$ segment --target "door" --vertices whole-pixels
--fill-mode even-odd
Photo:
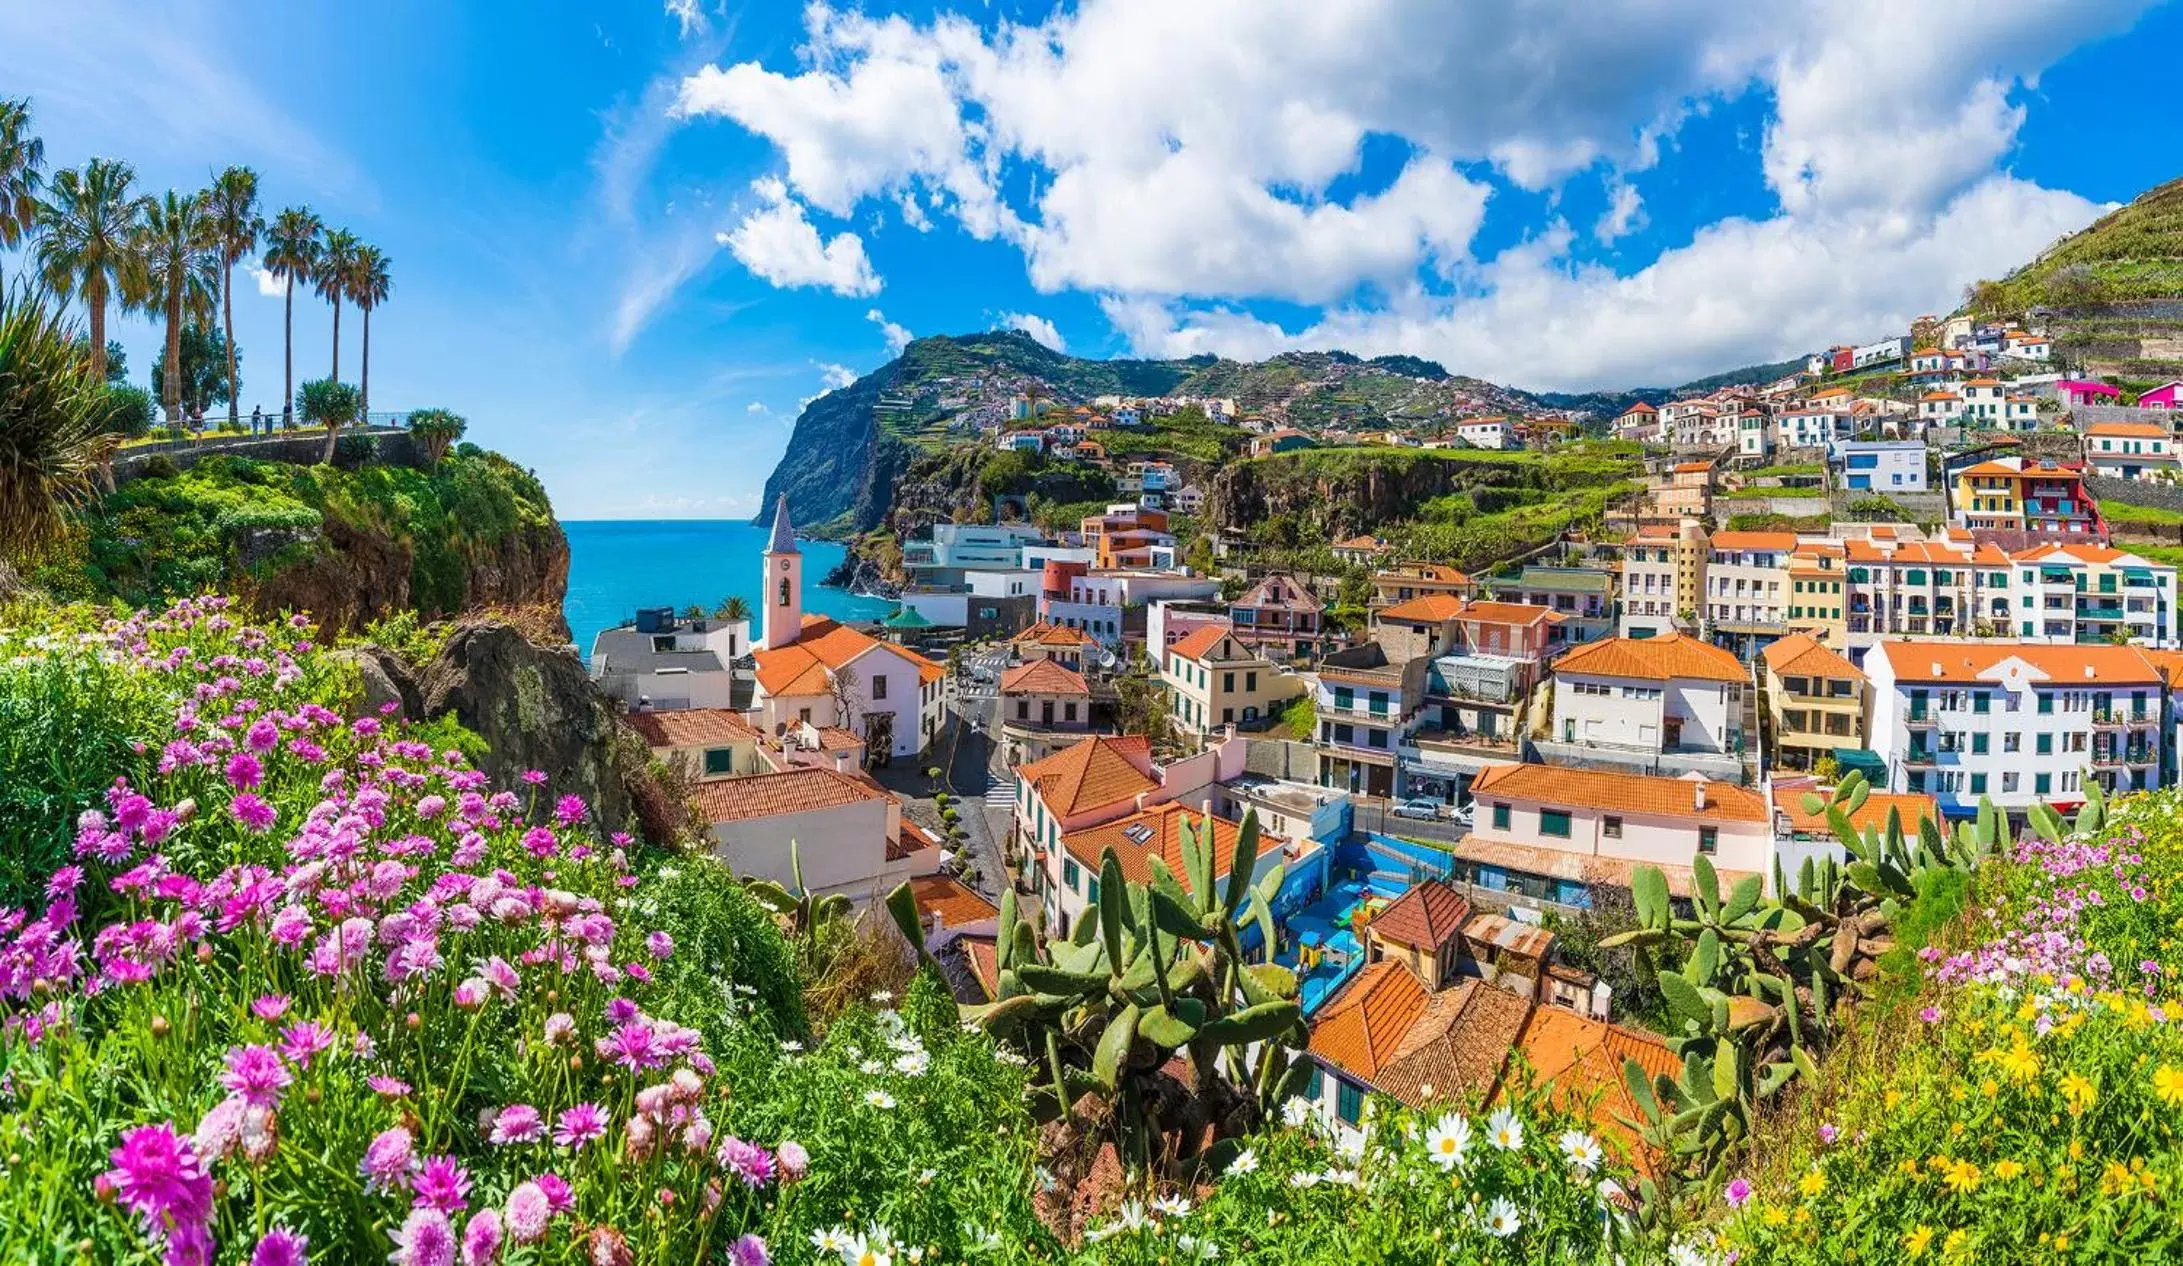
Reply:
[[[1049,699],[1041,703],[1041,725],[1050,728],[1054,721],[1054,703]]]
[[[1682,720],[1678,718],[1668,718],[1663,721],[1663,745],[1666,750],[1675,750],[1679,745]]]

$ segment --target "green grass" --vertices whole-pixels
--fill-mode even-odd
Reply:
[[[1744,478],[1751,480],[1770,478],[1784,478],[1818,476],[1823,474],[1824,468],[1822,463],[1791,463],[1768,466],[1744,472]]]
[[[2158,507],[2139,505],[2120,501],[2103,499],[2098,502],[2102,516],[2113,522],[2128,522],[2167,525],[2183,525],[2183,513]]]

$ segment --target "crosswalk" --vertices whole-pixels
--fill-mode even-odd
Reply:
[[[1013,807],[1017,793],[1017,784],[1014,778],[994,780],[985,790],[983,798],[986,805],[993,808],[1008,809]]]
[[[965,657],[965,672],[957,681],[958,697],[965,699],[991,699],[997,695],[999,678],[1007,666],[1007,652],[990,652],[982,654],[973,654]]]

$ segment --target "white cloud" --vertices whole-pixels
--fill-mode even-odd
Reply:
[[[879,308],[867,310],[866,319],[879,327],[887,346],[890,357],[899,355],[915,337],[909,329],[888,319]]]
[[[819,367],[821,371],[823,387],[829,391],[846,387],[853,384],[860,375],[852,368],[836,363],[821,363]]]
[[[872,267],[860,237],[846,230],[825,241],[805,214],[803,206],[790,196],[781,181],[768,177],[752,185],[763,205],[745,216],[733,231],[716,234],[716,241],[728,249],[751,272],[779,288],[817,286],[848,297],[877,294],[883,283]]]
[[[1594,227],[1594,236],[1603,244],[1610,243],[1644,226],[1646,218],[1643,212],[1641,196],[1633,186],[1621,180],[1614,180],[1609,187],[1609,207]]]
[[[287,294],[286,282],[266,268],[254,267],[250,270],[255,282],[257,293],[264,297],[281,298]]]
[[[709,25],[698,0],[665,0],[664,12],[677,20],[681,36],[686,39],[706,33]]]
[[[1595,5],[1446,5],[1443,0],[1085,0],[1034,25],[943,17],[923,25],[811,4],[797,67],[711,66],[682,81],[677,112],[728,119],[777,145],[788,196],[839,217],[894,207],[913,228],[932,218],[1016,246],[1037,289],[1090,291],[1138,351],[1268,352],[1294,343],[1422,354],[1493,376],[1562,386],[1663,379],[1869,333],[1947,302],[1965,279],[2014,263],[2093,213],[2084,199],[2014,179],[2002,171],[2024,113],[2009,97],[2074,46],[2125,27],[2150,0],[2003,0],[1902,9],[1883,0],[1603,0]],[[1574,230],[1556,220],[1490,260],[1472,253],[1492,190],[1479,168],[1556,201],[1573,172],[1600,172],[1610,204],[1589,232],[1609,246],[1645,228],[1645,206],[1626,176],[1653,166],[1684,120],[1728,102],[1768,107],[1760,167],[1781,208],[1768,219],[1717,221],[1628,278],[1568,258]],[[1392,181],[1358,184],[1367,139],[1393,137],[1407,149]],[[1289,330],[1244,307],[1251,300],[1288,300],[1318,313]]]
[[[1058,352],[1065,351],[1067,344],[1051,320],[1034,314],[1010,312],[1001,314],[999,321],[1001,328],[1021,331],[1048,349]]]
[[[751,401],[746,406],[746,413],[754,415],[767,413],[767,406],[761,402],[755,401]]]

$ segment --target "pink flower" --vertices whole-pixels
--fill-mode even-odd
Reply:
[[[366,1179],[367,1190],[377,1191],[401,1185],[415,1164],[413,1138],[407,1130],[397,1126],[381,1133],[368,1145],[359,1167],[360,1172]]]
[[[443,796],[432,794],[419,799],[415,807],[415,811],[419,817],[429,820],[437,818],[446,810],[447,802]]]
[[[792,1140],[785,1140],[778,1146],[775,1156],[779,1166],[781,1182],[785,1185],[801,1181],[808,1173],[809,1157],[805,1147]]]
[[[751,1189],[762,1188],[774,1177],[774,1158],[762,1147],[732,1135],[722,1140],[715,1158],[722,1168],[732,1173]]]
[[[573,1193],[568,1183],[556,1174],[548,1172],[537,1177],[536,1183],[546,1197],[550,1208],[554,1214],[566,1213],[573,1209],[575,1204]]]
[[[554,1141],[559,1147],[578,1149],[604,1136],[607,1128],[607,1119],[598,1104],[586,1102],[577,1104],[563,1110],[558,1118],[554,1132]]]
[[[251,1005],[252,1012],[259,1019],[269,1023],[278,1019],[288,1010],[291,1001],[286,995],[266,994],[254,999]]]
[[[454,1266],[456,1258],[456,1243],[452,1226],[445,1212],[431,1207],[420,1207],[412,1210],[395,1236],[396,1252],[389,1258],[393,1266]]]
[[[308,1255],[308,1236],[275,1226],[260,1239],[250,1259],[250,1266],[306,1266]]]
[[[535,786],[544,784],[547,780],[547,775],[541,770],[531,769],[523,772],[520,776],[522,782],[528,785]]]
[[[1838,1136],[1838,1129],[1830,1123],[1820,1125],[1817,1132],[1819,1139],[1823,1145],[1831,1146],[1836,1140]]]
[[[210,1109],[200,1121],[193,1137],[194,1146],[200,1157],[208,1161],[224,1159],[232,1152],[240,1136],[244,1114],[248,1106],[240,1096],[230,1095]]]
[[[642,1020],[632,1020],[619,1026],[612,1036],[598,1039],[595,1045],[600,1056],[632,1070],[652,1068],[663,1062],[663,1057],[656,1044],[654,1030]]]
[[[488,1208],[471,1215],[464,1229],[462,1244],[462,1266],[492,1266],[499,1258],[503,1235],[501,1216],[498,1211]]]
[[[272,721],[267,719],[260,719],[251,726],[246,734],[245,743],[253,751],[261,753],[271,752],[278,746],[279,738],[278,729]]]
[[[252,793],[244,792],[236,795],[230,803],[230,813],[245,829],[255,834],[263,834],[273,826],[277,818],[276,807]]]
[[[1752,1193],[1752,1186],[1747,1179],[1738,1176],[1729,1183],[1724,1193],[1725,1199],[1732,1209],[1740,1209],[1749,1199]]]
[[[403,1097],[411,1093],[412,1087],[404,1080],[385,1074],[374,1074],[367,1077],[367,1085],[379,1096],[390,1099]]]
[[[1937,1007],[1929,1005],[1922,1008],[1919,1012],[1919,1018],[1925,1023],[1930,1025],[1939,1023],[1942,1017],[1942,1013]]]
[[[572,1016],[564,1012],[557,1012],[548,1017],[544,1025],[544,1036],[549,1043],[559,1045],[572,1041],[575,1035],[575,1022]]]
[[[544,1192],[536,1182],[526,1181],[517,1185],[508,1196],[505,1212],[505,1226],[515,1244],[524,1245],[535,1243],[544,1237],[553,1212]]]
[[[186,1260],[208,1261],[212,1244],[206,1227],[211,1213],[213,1182],[200,1163],[189,1140],[177,1134],[171,1123],[124,1129],[120,1145],[109,1154],[114,1168],[102,1174],[102,1181],[113,1190],[121,1206],[140,1217],[147,1234],[167,1239],[171,1262],[179,1249]]]
[[[470,1185],[469,1175],[453,1156],[437,1155],[425,1159],[412,1179],[411,1186],[415,1205],[437,1209],[450,1214],[467,1207],[467,1195]]]
[[[654,931],[646,937],[647,950],[655,959],[664,960],[670,957],[675,947],[672,937],[664,931]]]
[[[770,1266],[770,1256],[764,1240],[754,1234],[745,1234],[738,1238],[731,1247],[730,1254],[734,1266]]]
[[[277,1052],[265,1045],[249,1045],[230,1049],[225,1055],[226,1071],[221,1078],[221,1084],[253,1106],[272,1107],[277,1105],[281,1091],[294,1080]]]
[[[314,1021],[304,1021],[287,1027],[282,1032],[282,1055],[299,1069],[306,1069],[315,1057],[333,1046],[335,1038],[331,1030]]]
[[[552,858],[558,851],[558,843],[552,831],[544,826],[528,829],[522,838],[523,847],[534,856],[543,859]]]
[[[236,752],[225,764],[225,775],[231,786],[239,790],[246,790],[258,787],[262,781],[262,765],[258,757],[248,752]]]
[[[556,820],[563,828],[573,827],[584,820],[588,813],[588,807],[583,797],[573,794],[561,796],[556,803],[554,812]]]
[[[503,1107],[495,1116],[489,1139],[495,1146],[538,1141],[545,1133],[544,1124],[537,1109],[531,1105],[518,1103]]]

